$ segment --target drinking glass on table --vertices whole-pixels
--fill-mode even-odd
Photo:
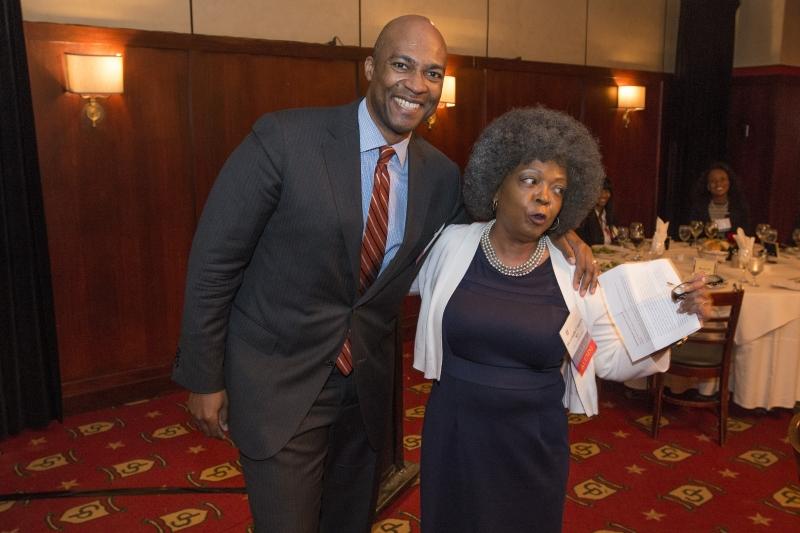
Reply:
[[[629,231],[627,227],[623,226],[617,226],[617,241],[623,248],[628,241],[629,239]]]
[[[756,277],[764,270],[764,266],[766,257],[762,250],[762,252],[756,252],[754,251],[748,262],[748,270],[751,274],[753,278],[752,285],[754,287],[760,286],[757,284]]]
[[[793,239],[795,245],[796,251],[800,251],[800,228],[795,228],[792,233],[792,241]]]
[[[629,237],[635,248],[636,252],[635,257],[631,260],[636,261],[641,260],[640,249],[639,251],[641,245],[644,241],[645,237],[643,224],[640,222],[632,222],[629,227]]]
[[[694,220],[689,223],[693,240],[693,244],[697,244],[697,240],[704,230],[704,223],[698,220]]]
[[[618,233],[618,229],[617,226],[613,225],[609,225],[608,228],[612,243],[617,240]]]
[[[737,253],[737,265],[741,272],[741,276],[740,281],[742,285],[748,283],[746,276],[749,260],[751,256],[751,248],[738,248]]]
[[[770,225],[766,223],[761,223],[756,225],[755,229],[755,233],[758,238],[762,243],[764,239],[763,236],[765,231],[770,228]]]
[[[765,229],[763,233],[763,242],[773,244],[777,243],[778,237],[778,233],[776,228],[768,227],[770,228]]]
[[[705,222],[704,231],[708,239],[713,239],[717,237],[718,231],[718,224],[714,221]]]
[[[692,237],[692,233],[690,225],[680,225],[678,229],[678,236],[682,242],[687,243]]]

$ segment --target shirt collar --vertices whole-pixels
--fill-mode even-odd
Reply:
[[[360,140],[360,153],[379,148],[386,145],[386,141],[370,115],[366,103],[366,99],[362,99],[359,105],[358,112],[358,117]],[[410,134],[401,141],[391,146],[393,147],[395,151],[401,166],[404,166],[409,142],[411,136]]]

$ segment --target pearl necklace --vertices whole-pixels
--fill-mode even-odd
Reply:
[[[487,259],[492,267],[502,274],[507,276],[518,277],[526,275],[533,271],[539,264],[545,251],[548,237],[544,235],[540,237],[536,248],[528,260],[518,266],[510,267],[502,263],[499,259],[491,243],[489,236],[490,231],[496,220],[492,220],[486,227],[483,232],[480,241],[481,247]]]

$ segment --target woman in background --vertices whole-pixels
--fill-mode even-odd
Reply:
[[[747,234],[751,232],[749,212],[739,187],[738,178],[731,167],[726,162],[714,162],[701,175],[695,185],[689,220],[710,221],[716,221],[719,232],[723,234],[734,231],[740,226]]]
[[[554,249],[550,240],[577,226],[597,199],[604,175],[597,144],[583,125],[566,114],[542,108],[524,108],[508,112],[489,125],[475,144],[465,173],[464,202],[476,224],[448,226],[433,247],[418,276],[421,303],[413,366],[435,380],[424,419],[421,473],[422,531],[426,533],[471,532],[491,533],[556,532],[561,530],[569,461],[566,409],[592,416],[599,412],[595,376],[622,381],[668,369],[668,350],[632,363],[606,311],[602,288],[582,299],[571,287],[572,266]],[[580,314],[598,348],[581,374],[570,362],[559,333],[570,312]],[[708,296],[700,278],[692,284],[696,290],[682,308],[684,312],[708,309]]]
[[[615,225],[612,206],[612,189],[610,181],[606,176],[603,182],[602,188],[598,198],[594,206],[575,232],[588,244],[593,245],[611,244],[614,237],[610,228]]]

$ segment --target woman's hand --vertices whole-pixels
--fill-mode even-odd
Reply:
[[[705,275],[698,273],[689,280],[686,284],[686,295],[681,301],[678,312],[688,314],[696,314],[701,321],[711,317],[712,315],[712,301],[709,290],[706,284]]]

